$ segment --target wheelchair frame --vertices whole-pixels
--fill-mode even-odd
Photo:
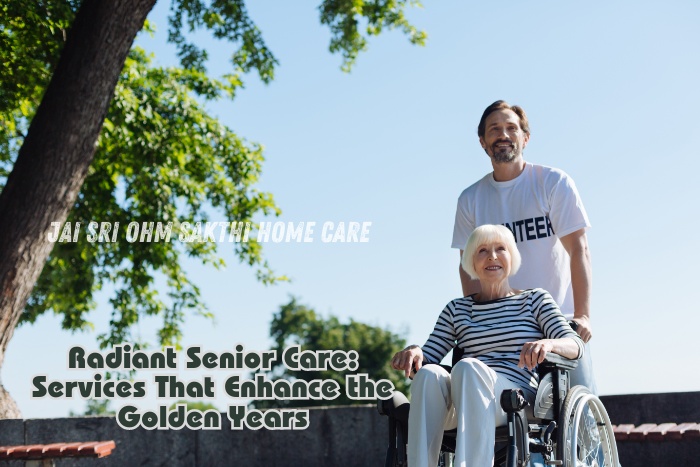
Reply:
[[[569,371],[578,366],[576,361],[550,353],[538,367],[540,382],[535,402],[532,407],[533,423],[529,423],[525,408],[528,404],[521,390],[507,390],[502,393],[500,402],[508,418],[507,425],[496,429],[494,465],[500,467],[526,467],[530,465],[531,453],[541,453],[545,464],[569,467],[618,467],[618,456],[611,423],[603,405],[598,398],[582,386],[569,387]],[[377,401],[380,414],[389,416],[389,445],[387,449],[385,467],[407,467],[406,447],[408,432],[408,417],[410,405],[406,396],[396,391],[391,399]],[[439,467],[451,467],[456,441],[456,429],[444,432]],[[453,352],[453,365],[461,358],[460,352]],[[452,367],[444,366],[449,371]]]

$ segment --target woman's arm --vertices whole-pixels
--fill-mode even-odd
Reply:
[[[560,238],[560,240],[570,257],[570,266],[574,305],[574,319],[579,325],[577,332],[581,337],[584,342],[588,342],[592,337],[590,319],[590,301],[592,277],[591,266],[591,260],[584,228]]]
[[[556,303],[548,292],[538,288],[534,295],[536,306],[534,314],[546,338],[524,344],[521,350],[518,366],[521,368],[525,367],[532,369],[544,360],[546,353],[551,352],[572,359],[582,358],[584,349],[583,341],[570,326],[560,311]]]
[[[445,306],[438,318],[435,326],[424,346],[427,355],[424,355],[422,348],[416,345],[412,345],[395,354],[390,363],[394,369],[401,370],[405,372],[406,377],[410,377],[414,365],[417,372],[425,363],[431,362],[434,363],[439,363],[450,350],[454,347],[456,338],[453,323],[453,314],[455,306],[455,301],[453,300]]]
[[[547,353],[551,352],[571,359],[575,359],[579,358],[579,345],[574,338],[568,337],[556,339],[542,339],[537,341],[525,343],[521,351],[518,366],[521,368],[526,367],[533,370],[538,364],[543,362]]]
[[[407,363],[409,358],[411,362],[416,362],[415,366],[416,370],[420,369],[425,363],[440,363],[447,353],[455,347],[456,336],[453,323],[453,315],[455,308],[455,299],[447,304],[440,314],[437,320],[434,328],[424,345],[421,348],[416,345],[410,346],[394,356],[401,356],[400,367],[394,366],[394,368],[406,371],[406,377],[410,376],[411,366],[412,363]]]

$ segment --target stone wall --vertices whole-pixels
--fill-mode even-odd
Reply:
[[[115,440],[116,448],[110,456],[100,459],[63,459],[55,461],[57,466],[90,466],[113,467],[136,466],[196,467],[223,466],[326,466],[363,467],[383,464],[388,434],[387,419],[379,415],[374,406],[310,409],[310,425],[308,429],[296,431],[246,430],[229,430],[226,415],[222,416],[226,429],[212,431],[121,429],[113,417],[104,417],[22,420],[0,420],[0,445],[27,444],[45,444],[57,442]],[[0,465],[21,466],[22,462],[0,462]]]
[[[645,423],[662,423],[667,422],[676,423],[691,422],[700,423],[700,392],[681,392],[671,393],[601,396],[601,400],[605,406],[613,424],[627,423],[637,425]]]
[[[613,424],[633,424],[638,426],[647,423],[679,423],[689,422],[700,423],[700,392],[683,392],[676,393],[603,396],[601,398]],[[700,465],[697,459],[700,449],[700,439],[695,439],[652,441],[621,441],[617,443],[621,465],[625,467],[679,467]]]
[[[335,466],[352,467],[383,466],[388,434],[387,419],[379,415],[374,406],[310,409],[310,426],[307,430],[293,431],[247,430],[235,431],[227,429],[212,431],[171,430],[167,431],[137,429],[129,431],[121,429],[111,417],[22,420],[0,420],[0,445],[27,444],[45,444],[57,442],[114,440],[117,446],[111,456],[101,459],[66,459],[57,461],[56,466],[166,466],[170,467],[249,466],[279,466],[290,467]],[[637,425],[648,422],[700,422],[700,392],[683,393],[609,396],[602,397],[614,424],[631,423]],[[700,450],[700,439],[693,440],[652,442],[618,442],[622,467],[655,467],[696,465],[696,457]],[[21,466],[21,462],[0,462],[0,465]]]

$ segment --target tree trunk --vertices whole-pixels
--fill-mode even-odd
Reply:
[[[156,0],[84,0],[72,26],[55,72],[30,127],[8,180],[0,196],[0,321],[0,367],[3,362],[6,349],[27,300],[53,246],[46,237],[52,221],[64,223],[74,204],[94,156],[97,139],[120,73],[135,37]],[[0,386],[0,418],[16,418],[21,415],[8,393]]]

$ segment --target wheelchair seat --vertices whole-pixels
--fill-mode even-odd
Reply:
[[[606,411],[598,398],[582,386],[569,387],[569,371],[578,366],[576,361],[550,353],[538,367],[540,382],[534,404],[527,404],[523,397],[520,405],[512,406],[520,390],[506,390],[501,396],[501,404],[508,417],[508,425],[496,428],[496,436],[494,465],[506,467],[525,467],[530,465],[531,452],[540,453],[546,465],[561,465],[565,467],[618,467],[618,457],[611,424]],[[406,396],[395,391],[391,399],[377,401],[380,414],[389,416],[389,443],[386,456],[385,467],[399,467],[407,465],[406,444],[408,437],[408,418],[411,406]],[[456,443],[456,429],[444,432],[439,466],[449,466]],[[461,359],[463,354],[455,347],[452,360],[453,365]],[[442,365],[449,371],[451,367]]]

